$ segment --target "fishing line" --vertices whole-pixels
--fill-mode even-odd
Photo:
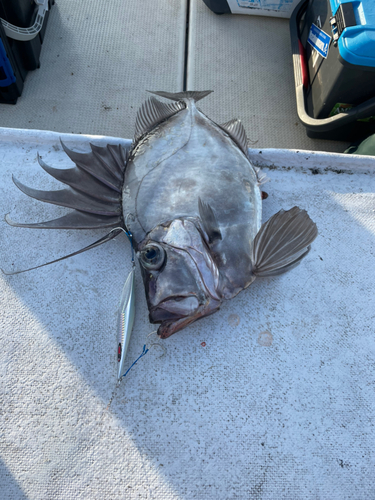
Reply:
[[[147,342],[143,345],[143,350],[141,354],[132,364],[125,373],[121,376],[120,380],[121,380],[126,376],[133,366],[137,363],[139,359],[145,355],[149,351],[151,347],[160,347],[164,350],[163,354],[159,357],[163,357],[166,353],[167,352],[165,346],[155,342],[150,344],[150,347],[147,347]],[[146,340],[151,335],[158,332],[156,330],[147,335]]]
[[[109,234],[110,234],[114,231],[116,231],[120,230],[125,233],[126,237],[127,236],[131,246],[132,257],[131,258],[132,265],[135,266],[135,258],[134,260],[135,255],[133,243],[133,236],[131,232],[124,229],[125,228],[119,227],[115,227],[117,228],[112,229]],[[133,214],[128,214],[128,216]]]
[[[118,380],[115,388],[112,394],[112,396],[106,408],[108,410],[116,394],[116,392],[122,380],[129,372],[138,361],[144,356],[145,356],[152,347],[161,347],[164,351],[161,357],[166,354],[166,348],[162,345],[155,342],[151,343],[149,347],[147,347],[147,340],[149,336],[157,332],[157,329],[148,334],[146,338],[146,342],[143,347],[142,353],[138,357]],[[109,235],[116,230],[118,235],[121,230],[127,237],[129,241],[131,246],[131,250],[132,254],[131,259],[133,270],[135,267],[135,254],[133,242],[133,235],[128,228],[128,222],[129,216],[134,222],[135,218],[132,213],[128,213],[125,219],[125,225],[126,229],[120,227],[116,227],[110,231]]]
[[[131,369],[139,360],[141,358],[149,351],[149,348],[146,348],[146,343],[143,347],[143,350],[141,354],[132,364],[125,373],[121,377],[117,382],[116,386],[112,394],[112,396],[106,408],[106,412],[108,410],[116,394],[116,392],[122,380],[128,373]]]
[[[146,343],[143,347],[143,350],[141,355],[137,358],[123,375],[122,375],[120,380],[122,380],[122,378],[126,376],[133,366],[137,363],[139,359],[145,355],[149,350],[149,348],[146,348]]]
[[[167,351],[165,347],[165,346],[155,342],[150,344],[148,348],[147,345],[147,338],[151,335],[158,332],[155,330],[147,335],[146,339],[146,343],[144,344],[142,352],[121,377],[118,381],[114,390],[112,394],[112,396],[106,408],[106,412],[108,410],[115,396],[117,390],[120,385],[120,384],[123,379],[140,359],[147,354],[152,347],[160,347],[162,348],[164,352],[163,353],[159,358],[163,357],[166,353]]]

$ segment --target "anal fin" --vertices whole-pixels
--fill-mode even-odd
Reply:
[[[254,240],[253,254],[252,257],[253,267],[252,271],[254,275],[262,277],[279,275],[297,266],[310,250],[310,245],[316,237],[318,233],[316,225],[310,218],[305,210],[301,210],[298,206],[287,211],[281,210],[270,218],[260,229]]]
[[[241,121],[238,119],[233,119],[219,126],[229,134],[229,135],[238,145],[247,156],[248,152],[248,139],[244,128]]]

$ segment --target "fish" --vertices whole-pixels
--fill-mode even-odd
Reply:
[[[304,209],[293,207],[288,210],[281,209],[262,225],[262,193],[263,175],[249,160],[247,134],[240,120],[234,119],[219,126],[198,108],[197,103],[212,91],[188,91],[176,93],[157,91],[140,107],[136,118],[134,139],[130,148],[125,151],[121,145],[101,147],[90,144],[91,152],[81,153],[70,150],[62,143],[63,149],[76,166],[67,170],[58,170],[48,166],[38,157],[41,168],[69,187],[56,191],[35,190],[14,179],[16,186],[27,195],[42,201],[74,209],[59,219],[38,223],[19,223],[6,219],[9,224],[21,227],[68,229],[112,228],[110,233],[93,244],[56,261],[87,250],[112,239],[125,230],[131,235],[143,280],[150,322],[159,325],[157,332],[160,338],[165,339],[196,321],[217,312],[224,301],[229,300],[248,287],[257,278],[279,275],[295,268],[308,253],[318,233],[317,227]]]

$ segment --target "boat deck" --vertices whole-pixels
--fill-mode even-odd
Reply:
[[[49,130],[64,133],[87,134],[133,138],[136,111],[147,97],[146,90],[182,91],[185,87],[189,90],[214,90],[213,94],[201,102],[201,109],[220,124],[234,118],[241,119],[254,147],[296,149],[336,152],[344,152],[347,143],[309,139],[297,116],[288,19],[242,15],[214,15],[201,0],[190,0],[188,9],[187,0],[176,2],[159,0],[131,1],[114,0],[109,3],[98,0],[78,3],[72,0],[57,0],[50,13],[45,41],[42,48],[40,68],[28,74],[23,93],[16,106],[0,104],[0,126],[13,128]]]
[[[250,157],[270,177],[263,213],[264,222],[276,211],[297,205],[308,210],[320,233],[305,261],[284,276],[254,281],[250,288],[224,304],[221,311],[194,324],[164,342],[167,352],[154,347],[132,368],[112,398],[117,372],[117,307],[122,287],[131,267],[129,243],[123,236],[94,250],[50,266],[14,276],[0,275],[0,408],[0,480],[3,500],[77,499],[240,500],[366,500],[375,497],[373,478],[375,441],[374,366],[375,353],[374,316],[375,157],[341,155],[346,143],[310,140],[297,119],[288,20],[272,18],[213,14],[201,1],[130,0],[90,1],[57,0],[50,16],[39,69],[28,74],[24,92],[16,106],[0,105],[0,212],[18,221],[44,221],[65,213],[65,209],[26,198],[11,182],[12,173],[23,183],[41,189],[59,189],[58,183],[42,171],[36,160],[37,152],[52,167],[72,166],[60,145],[60,137],[72,148],[87,150],[88,144],[129,143],[133,135],[136,112],[150,90],[214,89],[214,93],[200,102],[202,110],[220,124],[236,116],[243,121],[251,142]],[[11,227],[0,221],[1,269],[14,270],[38,265],[88,245],[105,234],[101,231],[41,231]],[[140,269],[136,272],[136,319],[128,353],[128,367],[139,357],[154,326],[149,323]]]

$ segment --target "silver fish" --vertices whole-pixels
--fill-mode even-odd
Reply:
[[[76,209],[60,219],[34,224],[20,224],[7,220],[10,224],[25,227],[83,229],[102,227],[121,227],[132,233],[134,245],[141,267],[151,323],[160,323],[158,333],[161,338],[166,338],[195,321],[218,310],[224,300],[231,299],[253,282],[256,277],[279,275],[295,267],[310,250],[310,245],[317,235],[317,228],[305,211],[295,207],[287,211],[281,210],[261,226],[262,215],[261,176],[249,161],[247,136],[240,120],[232,120],[219,126],[197,109],[196,102],[211,92],[188,92],[179,93],[157,92],[153,94],[175,101],[167,104],[152,97],[142,106],[137,115],[135,136],[131,149],[125,153],[120,146],[99,147],[91,145],[91,152],[86,154],[73,152],[63,145],[68,156],[76,163],[76,167],[69,170],[56,170],[38,161],[46,171],[70,187],[60,191],[49,192],[30,189],[14,179],[15,184],[25,193],[37,199]],[[122,231],[118,229],[82,251],[86,250],[111,239]]]

